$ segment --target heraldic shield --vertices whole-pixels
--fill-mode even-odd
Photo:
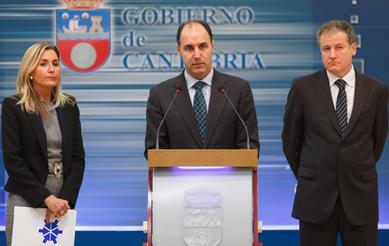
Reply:
[[[79,72],[89,72],[95,70],[103,65],[109,57],[110,51],[110,26],[111,18],[109,9],[81,9],[60,9],[56,10],[56,22],[57,44],[60,51],[63,64],[70,69]]]
[[[190,246],[216,246],[220,245],[222,236],[222,196],[220,192],[214,191],[204,186],[201,186],[185,191],[184,197],[185,203],[183,222],[184,222],[183,234],[185,245]]]

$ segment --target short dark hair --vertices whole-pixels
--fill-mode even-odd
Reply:
[[[356,35],[354,29],[352,25],[346,21],[340,20],[332,20],[323,24],[319,29],[317,33],[317,41],[320,46],[320,38],[323,33],[330,31],[339,31],[344,32],[347,36],[349,45],[350,44],[356,42]]]
[[[208,23],[202,20],[197,19],[195,20],[189,20],[184,22],[179,26],[177,31],[176,40],[177,44],[180,44],[180,37],[183,29],[186,25],[195,24],[199,24],[203,26],[209,35],[211,41],[213,40],[213,36],[212,31]]]

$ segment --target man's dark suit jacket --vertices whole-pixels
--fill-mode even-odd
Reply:
[[[145,142],[145,155],[147,155],[147,150],[155,147],[156,135],[157,129],[178,87],[182,90],[177,96],[173,106],[169,112],[160,132],[160,148],[183,149],[198,149],[202,148],[223,149],[227,149],[246,148],[246,134],[243,126],[234,112],[232,107],[219,89],[224,88],[226,92],[242,117],[246,124],[249,132],[251,148],[259,148],[257,119],[254,105],[252,92],[248,82],[240,78],[221,73],[215,70],[212,80],[211,94],[210,99],[207,120],[207,124],[204,144],[202,147],[199,131],[197,127],[184,73],[182,73],[178,76],[161,83],[150,90],[146,113],[147,123]]]
[[[48,164],[46,134],[40,116],[22,111],[21,107],[17,103],[16,97],[9,97],[4,99],[2,106],[2,141],[4,164],[9,176],[5,189],[6,191],[20,195],[28,201],[32,207],[37,207],[41,206],[43,202],[51,193],[44,187],[48,174]],[[67,200],[72,208],[75,206],[83,176],[84,168],[84,151],[81,133],[81,128],[79,116],[79,110],[77,104],[72,104],[68,103],[61,107],[56,108],[62,135],[62,149],[64,173],[64,182],[62,188],[58,197]]]
[[[318,224],[325,222],[333,210],[336,200],[340,196],[346,216],[353,225],[360,225],[378,222],[378,196],[376,164],[383,150],[388,128],[388,117],[387,112],[388,90],[383,84],[372,78],[357,72],[353,107],[350,121],[343,137],[339,134],[339,128],[329,86],[329,81],[325,70],[310,75],[296,79],[293,84],[289,94],[284,119],[284,127],[282,135],[284,152],[291,168],[298,181],[292,216],[303,221]]]

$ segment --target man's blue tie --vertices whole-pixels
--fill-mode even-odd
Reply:
[[[194,88],[196,91],[194,98],[193,108],[194,110],[196,123],[200,133],[201,141],[204,144],[206,126],[207,112],[207,108],[204,96],[202,92],[202,88],[206,83],[202,81],[199,81],[194,84],[192,88]]]
[[[345,87],[346,83],[343,79],[337,79],[335,83],[337,87],[338,85],[339,91],[337,96],[336,107],[336,114],[338,122],[341,135],[343,136],[348,124],[347,119],[347,96],[345,91]]]

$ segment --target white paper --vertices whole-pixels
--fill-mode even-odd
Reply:
[[[20,207],[16,206],[14,212],[14,218],[12,242],[12,246],[49,246],[53,245],[58,246],[69,246],[74,245],[76,218],[77,211],[73,210],[68,210],[66,214],[60,218],[56,218],[52,219],[50,224],[46,225],[44,220],[45,220],[46,209],[40,208]]]

